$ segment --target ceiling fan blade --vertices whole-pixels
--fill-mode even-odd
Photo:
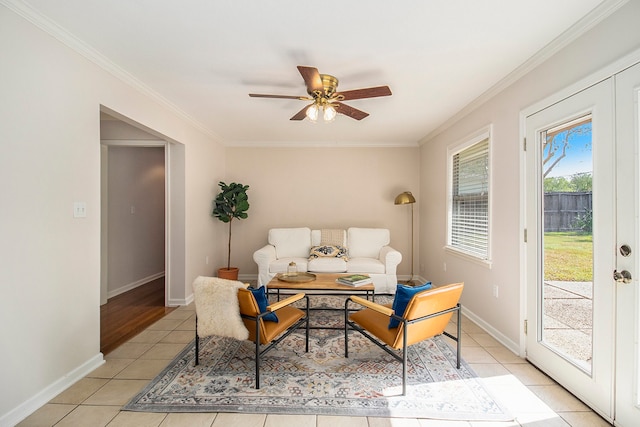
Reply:
[[[388,86],[377,86],[379,87],[374,87],[352,90],[345,91],[337,93],[336,96],[343,96],[342,100],[351,100],[367,98],[379,97],[384,96],[389,96],[393,94]]]
[[[266,98],[287,99],[308,100],[311,98],[299,96],[279,95],[261,94],[260,94],[249,94],[250,97]]]
[[[332,103],[336,108],[337,112],[350,117],[357,120],[361,120],[369,116],[369,113],[359,110],[348,105],[340,102],[334,102]]]
[[[299,121],[302,120],[306,118],[306,113],[307,109],[312,105],[307,105],[301,110],[292,117],[291,116],[290,120],[295,120]]]
[[[320,75],[317,69],[313,67],[297,66],[297,67],[305,82],[307,89],[308,93],[312,93],[317,91],[324,94],[324,89]]]

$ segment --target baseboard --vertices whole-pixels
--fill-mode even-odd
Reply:
[[[520,351],[519,350],[520,348],[519,343],[514,342],[508,338],[470,310],[466,309],[464,305],[462,307],[462,314],[472,321],[490,335],[514,353],[514,354],[519,356]]]
[[[194,296],[192,292],[190,295],[183,299],[171,299],[167,300],[167,305],[171,307],[180,306],[185,306],[191,304],[194,300]],[[258,274],[239,274],[238,280],[245,283],[257,283]]]
[[[193,303],[193,292],[191,295],[186,298],[182,299],[168,299],[167,302],[167,306],[169,307],[173,307],[184,306],[189,305],[192,301]]]
[[[184,305],[188,305],[192,303],[194,300],[194,294],[192,293],[191,295],[186,298],[185,303]]]
[[[414,281],[418,282],[423,284],[429,281],[429,280],[423,277],[418,275],[414,275],[413,278]]]
[[[519,343],[515,343],[482,319],[463,305],[462,308],[462,314],[472,321],[487,333],[513,352],[514,354],[519,355],[520,351]],[[429,280],[420,277],[414,276],[414,280],[424,283]]]
[[[258,278],[258,274],[239,274],[238,276],[238,280],[242,282],[249,283],[257,283]]]
[[[26,418],[69,387],[103,364],[105,363],[102,353],[99,353],[61,378],[57,380],[15,408],[0,417],[0,427],[10,427],[15,425]]]
[[[397,279],[398,283],[405,283],[411,279],[411,275],[397,275]],[[415,280],[415,275],[414,278]]]
[[[106,294],[108,299],[116,296],[136,288],[152,281],[160,278],[165,276],[165,272],[163,271],[141,279],[111,291]]]

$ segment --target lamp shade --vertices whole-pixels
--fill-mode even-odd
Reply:
[[[394,203],[395,205],[410,204],[417,202],[411,192],[407,191],[405,191],[397,196],[395,199]]]

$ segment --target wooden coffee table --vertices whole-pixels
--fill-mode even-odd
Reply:
[[[336,279],[342,276],[346,276],[349,274],[315,273],[316,279],[312,281],[300,283],[285,282],[278,279],[277,274],[267,285],[267,295],[276,295],[279,302],[281,293],[286,295],[299,292],[303,292],[307,295],[312,296],[328,295],[333,296],[344,296],[346,298],[351,295],[359,295],[375,301],[374,283],[358,286],[352,286],[336,283]],[[344,311],[344,303],[341,307],[310,307],[310,310],[339,311]],[[343,327],[310,326],[311,329],[343,329]]]
[[[316,280],[301,283],[289,282],[279,280],[277,274],[267,285],[267,293],[276,294],[279,300],[281,290],[286,291],[291,291],[304,292],[309,295],[363,295],[368,299],[375,301],[375,288],[373,283],[359,286],[352,286],[339,284],[335,281],[340,277],[350,275],[343,273],[314,273]]]

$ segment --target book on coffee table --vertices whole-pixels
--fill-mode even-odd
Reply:
[[[337,283],[350,286],[359,286],[372,283],[372,279],[368,275],[358,274],[351,274],[353,275],[344,276],[337,279],[336,280]]]

